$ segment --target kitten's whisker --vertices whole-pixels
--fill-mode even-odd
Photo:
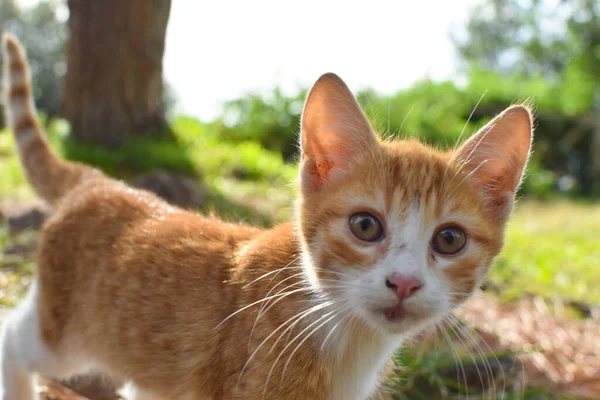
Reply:
[[[288,348],[303,334],[313,326],[318,323],[322,320],[330,316],[331,314],[336,312],[336,309],[321,316],[311,323],[305,328],[289,342],[284,347],[282,351],[280,351],[271,368],[269,371],[265,384],[263,396],[267,389],[270,378],[274,369],[278,362],[278,361]],[[300,320],[298,320],[293,324],[295,324]],[[281,339],[281,334],[280,337]]]
[[[475,330],[471,330],[471,332],[475,334],[485,345],[489,351],[493,356],[500,369],[502,376],[503,385],[501,398],[504,398],[506,387],[506,376],[502,364],[498,358],[497,359],[496,353],[491,347],[487,341]],[[456,315],[452,317],[456,318]],[[475,343],[477,345],[478,345],[476,341]],[[465,328],[460,328],[463,329]]]
[[[460,374],[461,370],[460,370],[458,362],[459,358],[456,354],[453,347],[451,341],[450,343],[446,337],[446,341],[449,345],[455,365],[456,373],[456,380],[458,388],[459,394],[460,396]],[[441,331],[443,335],[445,329],[445,325],[443,325],[443,320],[434,324],[435,330],[435,339],[437,344],[438,336],[441,336],[439,332]],[[440,328],[440,324],[442,325]]]
[[[496,394],[497,392],[495,378],[491,365],[487,359],[485,354],[481,348],[473,338],[468,335],[464,332],[464,326],[462,326],[459,320],[452,314],[447,317],[450,318],[454,321],[454,326],[453,331],[465,346],[467,345],[460,339],[459,334],[469,342],[474,347],[481,357],[483,361],[487,379],[491,381],[493,394],[493,398],[496,398]],[[489,393],[485,388],[482,381],[482,386],[483,390]],[[476,369],[477,367],[477,361],[472,357],[475,364]]]
[[[482,94],[469,115],[457,139],[453,148],[452,152],[455,153],[457,148],[464,133],[470,121],[478,107],[481,102],[485,96],[487,92],[487,90],[485,90],[483,94]],[[444,175],[443,177],[441,186],[443,187],[443,185],[445,181],[447,175],[448,169],[451,163],[448,163],[445,168]]]
[[[297,293],[303,291],[309,291],[314,290],[311,288],[299,288],[301,289],[296,289],[289,292],[279,294],[270,296],[254,302],[238,310],[231,314],[218,324],[213,330],[213,331],[217,329],[224,323],[231,318],[241,312],[247,309],[263,302],[269,300],[278,296],[286,297],[292,294]]]
[[[414,107],[415,106],[411,107],[405,116],[401,124],[399,129],[399,133],[402,134],[402,130],[405,123],[409,117],[412,112],[414,108]]]
[[[387,135],[390,135],[390,130],[391,130],[390,126],[391,122],[390,116],[391,118],[391,101],[392,100],[388,99],[388,107],[387,130]]]
[[[472,156],[479,146],[487,136],[490,132],[494,130],[495,125],[496,124],[492,125],[484,132],[470,151],[468,155],[462,160],[458,169],[455,173],[453,179],[455,179],[461,172],[464,166],[471,162]],[[451,163],[454,159],[454,154],[452,158]]]
[[[253,326],[250,333],[248,342],[250,343],[253,333],[260,318],[282,299],[285,297],[280,297],[275,300],[271,303],[271,300],[262,303],[260,308],[255,319]],[[286,290],[299,285],[305,285],[306,282],[301,281],[288,285],[277,292],[275,296]],[[280,284],[299,275],[304,274],[302,273],[295,274],[281,281],[270,290],[264,297],[269,297],[272,291]]]
[[[455,144],[453,150],[456,150],[461,139],[468,125],[479,105],[487,93],[487,88],[480,97],[479,99],[473,108],[464,126],[463,127]]]
[[[319,282],[324,282],[328,283],[329,286],[326,287],[332,288],[348,288],[352,287],[347,283],[339,280],[333,279],[321,278],[320,277]],[[321,285],[321,287],[325,287],[324,285]]]
[[[264,274],[250,282],[241,287],[243,288],[241,289],[245,289],[254,283],[270,275],[275,273],[277,274],[288,267],[300,258],[300,256],[297,256],[285,266],[272,271],[270,271]],[[292,268],[296,268],[298,267],[294,267]]]
[[[467,295],[470,297],[477,297],[481,298],[484,296],[484,292],[480,291],[481,290],[477,290],[470,293],[467,291],[458,292],[454,291],[448,292],[449,295]]]
[[[463,347],[467,352],[470,358],[471,358],[481,384],[482,388],[485,388],[485,383],[479,367],[477,360],[468,345],[458,333],[455,326],[458,321],[450,319],[451,315],[448,316],[450,322],[449,325],[449,329],[455,334],[457,339],[459,340]],[[486,365],[485,370],[486,374],[486,378],[492,380],[492,374],[488,370]],[[482,355],[483,358],[483,354]]]
[[[454,185],[452,185],[454,188],[450,194],[449,193],[448,197],[451,197],[462,184],[466,180],[476,173],[485,163],[489,161],[488,159],[484,159],[478,166],[472,170],[467,174],[463,178],[458,184]]]
[[[302,275],[304,274],[304,272],[301,272],[294,274],[282,280],[272,287],[267,294],[263,297],[269,297],[275,288],[276,288],[283,283],[289,280]],[[286,286],[278,291],[276,294],[278,294],[285,290],[295,286],[304,284],[305,285],[308,283],[303,280],[299,280],[299,281]],[[262,315],[262,312],[264,308],[270,302],[267,302],[262,304],[258,314],[259,316]]]
[[[254,328],[260,317],[268,312],[268,310],[281,300],[283,299],[283,297],[279,297],[270,304],[267,309],[266,308],[263,312],[259,311],[259,314],[256,319],[252,330],[251,335],[254,330]],[[343,286],[336,287],[334,286],[329,285],[327,286],[321,286],[322,289],[329,290],[344,288]],[[305,284],[305,282],[297,282],[297,283],[289,285],[285,288],[280,290],[278,293],[288,288],[301,284]],[[268,303],[263,303],[263,307],[264,306],[270,302],[271,300],[270,299]]]
[[[335,271],[319,267],[317,267],[311,266],[311,268],[317,271],[321,271],[327,274],[327,273],[349,278],[353,278],[353,276],[349,274],[337,271]]]
[[[497,398],[498,387],[497,386],[497,380],[496,375],[487,354],[483,350],[483,349],[476,340],[465,332],[464,331],[464,327],[460,327],[461,334],[467,338],[475,347],[479,353],[482,357],[485,367],[489,369],[489,373],[491,381],[493,397],[494,399]],[[504,370],[502,364],[496,361],[500,370],[502,378],[502,393],[500,398],[504,398],[506,384]],[[492,356],[497,360],[496,355],[491,351]]]
[[[324,350],[326,342],[336,329],[346,318],[349,314],[348,314],[339,320],[332,328],[329,332],[324,339],[320,349],[321,353]]]
[[[318,311],[329,306],[333,304],[332,302],[325,303],[319,304],[308,309],[293,316],[281,324],[275,329],[261,342],[247,360],[238,377],[238,384],[245,370],[251,361],[263,345],[273,336],[281,329],[286,325],[295,319],[300,320],[314,312]]]
[[[270,351],[273,351],[279,342],[286,334],[286,333],[291,332],[294,328],[300,321],[302,319],[299,319],[289,326],[281,333],[277,339],[273,344],[271,347]],[[327,305],[334,305],[339,303],[335,301],[330,301],[328,302],[329,304]]]
[[[278,270],[280,271],[278,272],[270,279],[269,284],[270,285],[273,281],[283,270],[288,269],[291,267],[289,266],[299,260],[300,256],[297,256],[284,267]],[[294,269],[298,268],[299,269],[302,271],[305,271],[305,268],[301,265],[297,266],[293,266],[290,268]]]
[[[446,330],[446,323],[447,321],[445,317],[441,322],[442,323],[442,327],[441,331],[448,343],[455,358],[459,365],[462,372],[464,385],[465,385],[465,397],[468,397],[468,387],[465,369],[461,359],[455,346]]]
[[[307,340],[318,330],[333,319],[338,316],[339,311],[343,311],[343,307],[341,310],[336,310],[337,312],[335,314],[328,318],[316,327],[301,340],[297,345],[288,358],[284,366],[281,380],[283,381],[287,368],[292,359],[294,355]],[[298,336],[299,336],[303,333],[301,332]],[[282,353],[286,350],[284,349]]]
[[[475,330],[471,331],[478,336],[488,349],[493,356],[496,362],[499,366],[502,374],[503,385],[501,398],[504,398],[505,393],[506,389],[506,377],[504,369],[495,352],[491,347],[489,343]],[[475,310],[470,309],[463,305],[462,308],[470,312],[475,313],[480,312]],[[521,366],[523,377],[523,383],[525,379],[524,374],[524,366],[522,363]],[[525,387],[526,386],[522,385],[522,390],[524,394]],[[506,310],[504,307],[500,306],[502,309]]]

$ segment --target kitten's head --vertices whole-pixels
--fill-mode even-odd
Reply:
[[[306,267],[311,283],[338,304],[376,329],[391,333],[408,333],[445,316],[451,309],[465,300],[480,283],[491,263],[502,247],[504,228],[529,155],[532,132],[532,118],[527,106],[513,106],[499,115],[455,151],[442,153],[415,141],[383,141],[378,138],[346,85],[336,75],[326,74],[319,79],[309,93],[302,117],[299,215],[298,219]]]

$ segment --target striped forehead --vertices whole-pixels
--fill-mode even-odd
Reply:
[[[387,160],[388,168],[388,180],[391,184],[387,186],[385,193],[386,211],[398,210],[405,215],[411,207],[425,213],[433,212],[438,217],[442,212],[442,196],[444,189],[444,175],[448,174],[446,160],[439,154],[424,148],[420,145],[416,146],[407,146],[405,150],[402,145],[390,147],[384,156]]]

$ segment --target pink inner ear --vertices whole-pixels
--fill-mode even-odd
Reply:
[[[504,214],[503,209],[510,209],[509,204],[520,183],[529,154],[532,134],[531,128],[532,118],[528,109],[522,106],[518,106],[509,108],[491,121],[461,147],[456,155],[456,159],[465,165],[462,171],[472,175],[477,182],[482,192],[497,212]]]
[[[514,193],[518,188],[518,187],[522,173],[523,164],[518,160],[507,160],[502,163],[496,163],[492,160],[488,158],[486,165],[482,165],[481,172],[476,177],[480,183],[491,191],[498,193],[505,192]]]
[[[334,177],[338,173],[345,171],[349,168],[348,154],[349,152],[347,148],[333,144],[329,146],[324,144],[319,150],[329,149],[327,152],[316,151],[314,156],[310,156],[311,153],[303,153],[302,168],[302,179],[309,181],[310,185],[314,190],[318,190],[322,189],[326,182]],[[327,153],[333,154],[329,157]]]
[[[347,87],[340,78],[332,74],[325,74],[315,83],[308,96],[302,118],[302,131],[301,135],[302,155],[301,178],[303,182],[303,187],[314,191],[322,188],[338,174],[348,170],[352,164],[365,152],[370,150],[377,145],[377,139],[360,107]]]

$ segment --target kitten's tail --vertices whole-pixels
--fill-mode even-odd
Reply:
[[[4,89],[3,98],[5,110],[5,119],[8,126],[14,133],[21,162],[30,183],[38,194],[52,205],[56,204],[66,193],[80,183],[93,175],[100,175],[99,171],[78,163],[67,162],[61,159],[52,151],[39,121],[32,94],[31,79],[28,63],[22,46],[14,36],[4,33],[2,37],[2,49],[4,69],[3,74]]]

